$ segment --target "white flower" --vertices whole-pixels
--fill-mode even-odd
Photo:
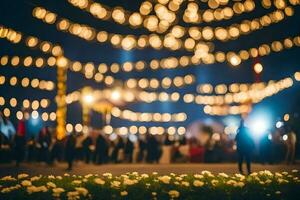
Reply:
[[[203,177],[203,175],[198,174],[194,174],[194,177],[200,179],[204,178]]]
[[[141,177],[144,178],[149,178],[149,175],[147,174],[142,174]]]
[[[186,186],[184,187],[189,187],[190,186],[189,182],[184,181],[180,183],[182,184],[180,185]]]
[[[171,198],[177,198],[181,195],[180,194],[178,191],[174,190],[170,190],[168,193]]]
[[[219,183],[219,181],[215,179],[214,178],[211,182],[212,185],[215,186]]]
[[[118,181],[112,181],[111,184],[112,187],[116,187],[116,188],[120,187],[120,184],[122,184]]]
[[[128,192],[126,191],[121,191],[120,194],[122,196],[127,196],[128,194]]]
[[[282,177],[282,174],[281,174],[277,172],[275,174],[276,177]]]
[[[78,185],[82,183],[82,181],[80,180],[75,180],[71,182],[73,183],[71,184],[75,184]]]
[[[23,179],[28,177],[29,175],[24,173],[22,174],[20,174],[16,177],[19,179]]]
[[[276,191],[275,194],[279,194],[278,195],[282,193],[280,191]]]
[[[52,190],[53,194],[51,194],[55,197],[60,197],[60,194],[66,191],[62,188],[53,188]]]
[[[1,180],[2,181],[15,181],[16,179],[11,176],[4,176],[6,177],[2,177]]]
[[[104,173],[103,176],[106,177],[112,177],[112,174],[110,173]]]
[[[52,182],[48,182],[47,185],[47,186],[52,188],[56,188],[56,184]]]
[[[89,178],[93,176],[92,174],[88,174],[83,177],[88,178]]]
[[[158,181],[159,180],[164,183],[167,184],[169,184],[171,179],[171,177],[164,175],[166,176],[162,176],[158,177]]]
[[[225,183],[228,185],[234,185],[238,183],[234,180],[229,180]]]
[[[27,180],[23,180],[21,183],[21,184],[23,187],[27,187],[32,185],[31,181]]]
[[[56,176],[56,179],[61,180],[62,180],[62,176]]]
[[[39,180],[41,177],[42,176],[33,176],[35,177],[31,177],[30,179],[32,182],[35,181]]]
[[[123,184],[126,185],[132,185],[138,182],[135,180],[128,179],[124,179]]]
[[[246,185],[242,182],[238,182],[234,184],[234,187],[241,187],[241,188],[245,186]]]
[[[175,178],[177,181],[181,181],[182,179],[182,177],[177,177]]]
[[[95,178],[94,181],[96,184],[103,185],[105,184],[105,181],[100,178]]]
[[[55,176],[51,175],[50,176],[49,174],[48,179],[55,179]]]
[[[204,185],[204,182],[197,180],[196,179],[193,183],[194,186],[196,187],[200,187]]]
[[[27,186],[27,191],[29,194],[39,192],[47,192],[48,191],[47,187],[43,186],[29,186],[28,188]]]
[[[150,193],[153,195],[151,196],[156,196],[158,194],[155,192]]]
[[[78,193],[83,195],[84,196],[85,196],[89,193],[87,189],[82,187],[76,187],[75,189]]]
[[[228,178],[228,175],[225,173],[219,173],[219,176],[226,178]]]
[[[296,169],[292,170],[293,173],[297,173],[300,172]]]

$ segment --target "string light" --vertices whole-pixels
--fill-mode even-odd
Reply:
[[[4,84],[6,80],[9,81],[10,86],[21,86],[25,88],[30,87],[34,89],[38,89],[43,90],[52,91],[55,89],[55,85],[53,81],[42,80],[40,79],[35,78],[33,79],[29,79],[28,77],[18,78],[14,76],[10,77],[5,77],[1,75],[0,76],[0,82],[4,82],[2,83]]]
[[[111,111],[112,116],[131,121],[148,122],[184,122],[187,118],[187,117],[186,113],[172,113],[174,114],[168,113],[152,113],[140,112],[136,112],[129,110],[122,110],[117,107],[113,107]]]

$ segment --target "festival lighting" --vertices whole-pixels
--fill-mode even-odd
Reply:
[[[255,113],[254,113],[246,120],[246,124],[249,128],[254,137],[259,138],[263,135],[266,134],[267,134],[268,129],[272,128],[271,127],[270,123],[270,118],[269,114],[264,112],[265,113],[257,112]]]
[[[282,139],[285,141],[287,141],[288,137],[288,134],[287,136],[286,134],[282,136]]]
[[[259,74],[263,71],[263,67],[261,63],[257,63],[254,65],[254,69],[255,73]]]
[[[91,94],[85,94],[83,97],[83,102],[87,105],[92,105],[92,103],[93,103],[95,99],[93,95]]]
[[[275,126],[277,127],[275,128],[280,128],[285,124],[281,121],[277,121]]]
[[[290,117],[290,115],[289,114],[285,114],[283,118],[285,122],[286,121],[289,121]]]

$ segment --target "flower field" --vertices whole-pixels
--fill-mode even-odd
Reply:
[[[53,199],[66,199],[70,200],[85,199],[97,199],[101,200],[118,199],[154,200],[165,199],[171,199],[198,200],[207,199],[211,200],[216,199],[228,199],[232,200],[237,199],[257,199],[299,199],[300,195],[300,182],[298,169],[290,172],[272,173],[269,171],[262,171],[253,173],[249,176],[245,176],[240,174],[228,175],[224,173],[214,174],[208,171],[203,171],[198,174],[183,174],[179,175],[175,174],[163,175],[163,176],[156,173],[148,174],[129,173],[119,176],[114,176],[110,173],[106,173],[101,175],[93,174],[89,174],[85,176],[79,176],[66,174],[63,176],[36,176],[30,177],[26,174],[20,174],[16,177],[8,176],[0,178],[0,199],[6,200],[15,199],[38,199],[42,200]]]

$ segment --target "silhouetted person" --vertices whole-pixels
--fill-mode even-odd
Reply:
[[[112,161],[116,163],[117,162],[119,162],[123,160],[122,156],[123,157],[122,153],[125,153],[123,152],[124,150],[124,142],[122,138],[118,135],[117,138],[117,142],[112,152]]]
[[[91,151],[90,147],[92,144],[92,138],[88,135],[83,141],[82,143],[83,147],[83,151],[84,161],[87,163],[89,163],[91,158]]]
[[[72,133],[68,136],[67,137],[65,149],[65,153],[66,159],[68,163],[68,167],[67,170],[72,170],[72,167],[75,155],[75,149],[76,139],[73,133]]]
[[[271,150],[272,146],[270,138],[269,140],[269,136],[268,134],[264,134],[261,139],[259,144],[259,148],[260,160],[262,164],[269,163],[271,163],[271,154],[272,148]]]
[[[146,148],[146,144],[140,137],[138,140],[138,149],[139,147],[138,160],[139,162],[143,162],[145,158],[144,159],[145,155]]]
[[[15,136],[15,151],[16,165],[18,168],[21,162],[24,158],[25,153],[26,139],[25,140],[26,132],[26,128],[24,119],[20,119],[18,123],[17,132]]]
[[[51,135],[47,127],[43,127],[40,132],[38,136],[38,142],[39,146],[38,153],[38,161],[43,161],[49,163],[49,147],[51,143]]]
[[[160,155],[159,146],[160,146],[159,143],[153,135],[149,135],[147,139],[147,145],[146,143],[147,153],[147,159],[146,157],[147,162],[151,162],[150,163],[154,162],[158,163],[159,157],[160,157],[159,153]]]
[[[95,154],[96,160],[95,160],[97,164],[103,164],[106,160],[107,154],[107,150],[108,146],[106,140],[103,135],[99,134],[96,140],[96,150]]]
[[[28,148],[28,154],[27,158],[28,162],[31,162],[35,160],[36,158],[36,143],[35,138],[34,136],[30,136],[32,137],[28,140],[27,144]]]
[[[130,162],[130,163],[132,162],[132,158],[133,154],[134,146],[133,142],[128,138],[130,137],[127,137],[125,145],[125,155],[126,161]]]
[[[238,156],[238,165],[239,171],[242,175],[243,174],[242,165],[244,158],[246,161],[248,175],[249,174],[251,173],[251,155],[254,148],[254,142],[250,134],[250,132],[248,128],[244,125],[244,120],[242,120],[240,125],[235,139],[236,141]]]
[[[295,162],[295,158],[296,144],[297,140],[295,132],[289,127],[287,129],[287,138],[285,142],[286,142],[287,152],[286,150],[286,155],[285,159],[287,164],[294,164]]]

